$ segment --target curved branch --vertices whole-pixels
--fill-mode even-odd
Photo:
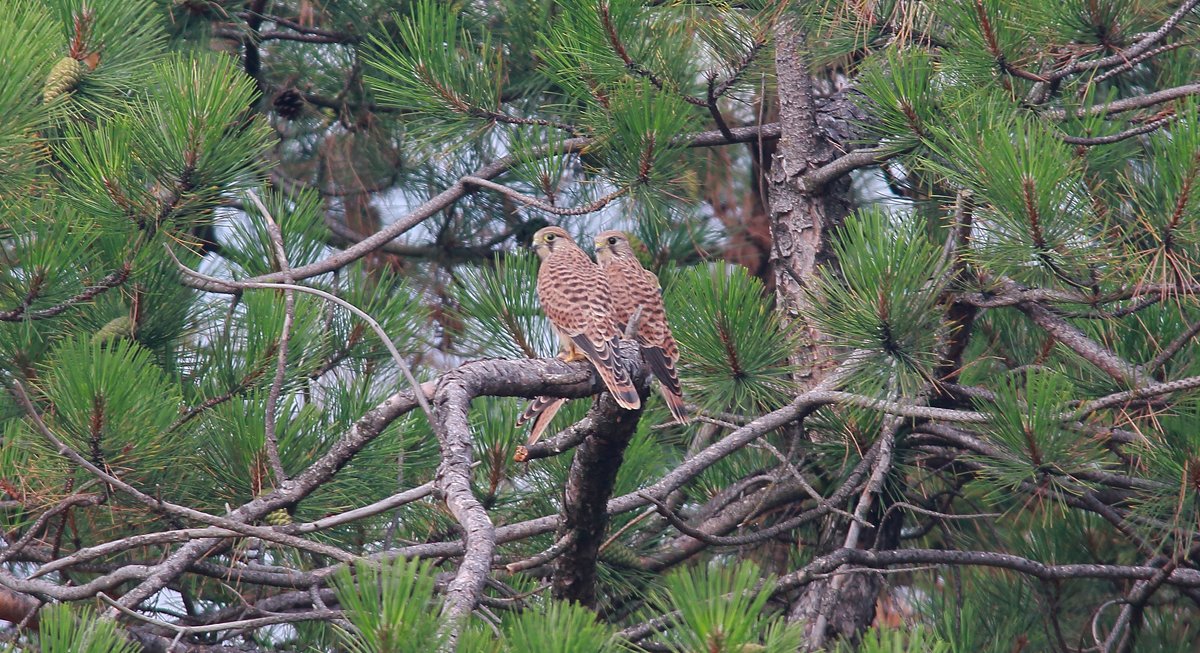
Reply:
[[[338,270],[371,253],[450,206],[469,192],[470,183],[460,178],[443,191],[422,203],[405,216],[348,248],[314,263],[292,269],[293,280],[301,280]],[[731,129],[733,140],[716,130],[685,135],[679,138],[678,142],[689,147],[708,147],[778,138],[780,131],[778,123]],[[468,177],[491,180],[528,159],[510,155],[481,167]],[[592,138],[578,137],[565,140],[551,147],[544,148],[537,156],[554,156],[579,152],[594,142]],[[184,281],[187,286],[215,293],[230,294],[236,292],[236,286],[216,280],[193,277]],[[285,276],[276,272],[251,278],[243,282],[268,283],[283,281]]]

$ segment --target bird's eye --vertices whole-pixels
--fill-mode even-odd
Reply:
[[[617,242],[617,238],[615,237],[609,237],[607,240],[609,245],[615,245]]]
[[[556,237],[556,235],[552,233],[548,234],[546,234],[545,238],[546,242],[548,242],[553,241]]]

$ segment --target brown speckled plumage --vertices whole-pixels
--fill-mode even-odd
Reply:
[[[641,404],[637,391],[619,359],[620,333],[613,318],[608,278],[586,253],[575,244],[565,230],[558,227],[547,227],[534,234],[533,244],[542,261],[539,270],[537,291],[543,310],[555,328],[566,349],[566,360],[577,360],[585,357],[594,365],[609,391],[620,406],[627,409],[638,409]],[[536,415],[535,407],[541,406],[539,412],[551,406],[556,410],[562,404],[549,398],[538,397],[530,406],[519,424]],[[540,418],[534,425],[543,429],[550,418]],[[540,430],[531,435],[531,442],[540,436]]]
[[[643,358],[656,378],[660,381],[662,394],[675,420],[680,423],[686,422],[686,411],[675,366],[679,358],[678,348],[669,327],[657,277],[651,272],[643,268],[632,249],[625,234],[618,231],[606,231],[596,235],[597,259],[601,270],[605,273],[613,300],[612,313],[617,322],[617,328],[623,331],[640,308],[636,331],[633,335],[640,347]]]

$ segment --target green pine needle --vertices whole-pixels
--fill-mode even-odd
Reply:
[[[798,341],[794,331],[784,331],[779,315],[764,296],[761,282],[741,267],[716,264],[690,268],[679,273],[666,291],[665,299],[674,335],[681,347],[680,376],[685,382],[685,396],[709,409],[741,411],[753,413],[779,406],[788,401],[793,369],[787,358],[797,349]]]
[[[933,380],[935,367],[938,363],[937,346],[947,335],[940,319],[939,300],[944,280],[940,249],[928,240],[921,225],[915,219],[890,215],[876,207],[850,215],[835,236],[833,246],[838,258],[841,275],[826,270],[820,276],[809,317],[833,343],[850,349],[867,351],[871,354],[860,366],[853,385],[861,391],[877,394],[898,390],[904,393],[915,392]]]
[[[75,610],[68,604],[50,604],[38,611],[39,624],[37,642],[41,653],[133,653],[140,649],[119,631],[117,622],[106,618],[95,616],[86,608]]]
[[[431,561],[399,557],[392,561],[380,564],[363,561],[350,568],[344,568],[333,576],[333,586],[347,618],[355,627],[355,632],[339,629],[344,645],[354,653],[424,653],[438,648],[443,639],[442,625],[434,592],[435,576]]]
[[[554,355],[558,348],[558,341],[543,313],[536,292],[537,271],[540,263],[536,256],[528,254],[510,254],[491,268],[463,269],[459,284],[452,289],[453,295],[458,302],[462,323],[462,344],[458,349],[466,355],[488,355],[511,357],[545,357]]]

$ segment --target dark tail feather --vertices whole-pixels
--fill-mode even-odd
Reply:
[[[531,400],[524,411],[518,418],[515,426],[520,427],[535,418],[545,410],[551,404],[559,400],[559,398],[546,396],[538,396]]]
[[[688,419],[686,406],[681,395],[671,392],[664,383],[660,388],[661,393],[676,423],[683,424],[687,423]]]
[[[530,405],[522,416],[522,423],[532,417],[533,422],[526,445],[531,445],[538,441],[561,407],[568,401],[564,398],[538,397]],[[531,414],[539,400],[544,403],[538,404],[535,414]]]
[[[614,336],[611,342],[597,349],[584,335],[571,337],[573,341],[592,363],[609,391],[620,406],[628,410],[635,410],[641,407],[641,401],[636,388],[618,359],[619,339]]]
[[[649,367],[652,373],[662,384],[664,389],[677,396],[682,396],[682,391],[673,361],[667,356],[665,350],[659,347],[642,346],[641,351],[644,360]]]

